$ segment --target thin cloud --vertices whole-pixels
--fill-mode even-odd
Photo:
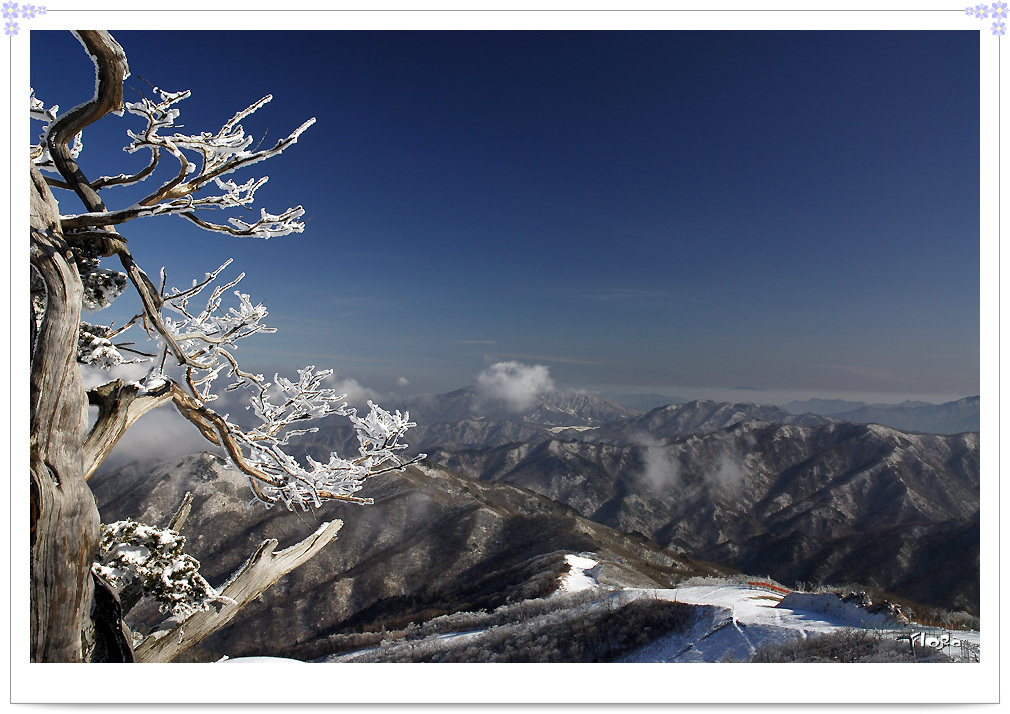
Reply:
[[[670,305],[676,298],[670,291],[617,288],[603,289],[582,291],[576,294],[577,297],[588,301],[620,305],[639,305],[643,306]]]
[[[657,439],[653,435],[646,433],[635,434],[633,440],[636,444],[645,448],[642,471],[635,475],[637,479],[647,485],[656,494],[667,495],[673,492],[679,492],[682,487],[680,464],[669,450]]]
[[[532,355],[520,353],[495,353],[493,358],[510,358],[514,360],[529,360],[541,362],[550,362],[566,364],[595,365],[603,365],[609,363],[604,362],[580,358],[550,355]]]
[[[843,364],[827,364],[823,366],[827,369],[874,380],[885,383],[910,383],[916,380],[910,375],[887,369],[869,367],[861,365]]]

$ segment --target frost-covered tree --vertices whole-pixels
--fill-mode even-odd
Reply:
[[[250,206],[266,177],[237,184],[231,174],[289,149],[315,120],[309,120],[270,148],[255,148],[239,122],[271,100],[269,95],[238,113],[216,133],[179,134],[177,105],[190,93],[154,90],[154,98],[123,102],[123,83],[129,72],[123,48],[105,31],[75,33],[97,67],[94,99],[63,114],[31,95],[30,116],[42,123],[41,141],[31,147],[31,661],[165,661],[227,622],[241,607],[335,538],[340,522],[324,523],[309,539],[275,553],[276,541],[266,541],[218,591],[201,577],[178,532],[189,510],[186,502],[168,526],[124,521],[103,525],[87,481],[130,426],[150,410],[171,404],[247,476],[253,498],[265,504],[303,510],[333,500],[368,503],[356,494],[368,477],[407,465],[398,455],[410,417],[369,404],[370,412],[362,418],[335,391],[324,386],[331,372],[306,366],[293,380],[245,371],[234,354],[238,343],[250,335],[273,331],[265,323],[266,309],[235,288],[243,276],[220,282],[227,263],[184,289],[169,288],[163,271],[157,286],[135,260],[117,227],[139,217],[175,214],[207,230],[264,239],[303,231],[301,206],[273,215],[261,209],[258,220],[216,223],[204,217],[211,210]],[[89,179],[78,163],[83,147],[82,132],[95,121],[125,112],[139,118],[139,127],[128,131],[127,152],[149,151],[151,161],[138,173]],[[358,433],[359,451],[353,459],[332,454],[327,462],[295,460],[286,450],[291,437],[309,430],[307,421],[331,414],[346,415]],[[145,593],[157,599],[169,617],[157,632],[137,642],[123,622],[123,612]],[[140,298],[142,311],[120,329],[82,321],[82,309],[99,310],[131,288]],[[80,364],[105,368],[142,359],[152,361],[146,378],[133,383],[115,379],[88,391],[83,387]],[[101,195],[105,189],[136,184],[154,175],[164,160],[178,165],[152,193],[125,208],[108,208]],[[214,406],[222,390],[246,392],[256,423],[242,426]],[[154,348],[137,350],[117,340],[128,329],[145,332]],[[75,193],[85,210],[63,213],[52,188]],[[116,259],[121,270],[102,267],[105,259]],[[97,407],[97,419],[89,423],[87,406]]]

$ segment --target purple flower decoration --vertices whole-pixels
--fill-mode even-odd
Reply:
[[[4,26],[5,33],[9,36],[17,35],[20,29],[18,23],[14,21],[19,17],[28,20],[34,19],[38,16],[46,14],[47,10],[46,6],[37,6],[27,3],[20,7],[17,2],[7,1],[2,4],[2,15],[7,21]]]
[[[965,8],[965,15],[968,16],[973,16],[975,11],[974,7],[970,6],[969,6]]]
[[[975,17],[978,19],[984,19],[988,17],[988,5],[979,4],[975,8]]]
[[[1004,22],[1000,20],[992,24],[992,34],[995,35],[1001,36],[1005,35],[1006,31],[1006,26]]]
[[[996,2],[992,4],[991,9],[993,19],[1006,19],[1008,16],[1008,6],[1006,2]]]

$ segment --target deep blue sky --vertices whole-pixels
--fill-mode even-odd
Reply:
[[[275,100],[243,125],[269,145],[313,115],[318,121],[291,150],[236,177],[271,176],[256,205],[274,212],[302,203],[310,219],[305,234],[263,242],[205,233],[177,217],[138,221],[120,227],[139,261],[154,275],[165,264],[172,284],[183,285],[231,256],[248,275],[242,288],[267,305],[279,334],[249,343],[244,358],[262,370],[316,363],[382,392],[445,391],[474,382],[475,374],[500,359],[547,365],[559,386],[727,398],[738,387],[801,395],[957,398],[979,392],[979,32],[381,32],[113,32],[130,58],[129,101],[151,85],[194,92],[180,107],[185,131],[215,130],[236,111],[270,92]],[[42,101],[68,109],[91,95],[94,69],[69,33],[32,32],[32,83]],[[90,176],[126,171],[147,159],[118,151],[140,120],[110,118],[84,136],[83,170]],[[59,196],[64,214],[79,211],[74,198]],[[111,207],[132,200],[106,191]],[[739,399],[766,401],[740,390]]]

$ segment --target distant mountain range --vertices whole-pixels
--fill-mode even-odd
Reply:
[[[694,401],[683,404],[662,406],[642,415],[617,422],[608,423],[591,432],[585,432],[582,438],[593,443],[612,443],[616,444],[639,443],[644,434],[652,438],[668,439],[687,434],[704,434],[716,432],[746,421],[758,420],[783,424],[814,425],[833,423],[833,419],[809,414],[793,415],[778,407],[745,403],[738,404],[707,401]],[[563,431],[558,434],[564,437],[576,436],[572,431]]]
[[[642,394],[628,394],[609,393],[601,395],[629,408],[643,413],[662,406],[685,403],[691,400],[677,397],[671,397],[659,394],[652,393]]]
[[[809,426],[748,419],[714,431],[703,424],[693,433],[640,433],[639,444],[559,440],[456,451],[435,450],[428,459],[471,478],[516,484],[571,506],[584,516],[628,533],[640,533],[666,547],[753,573],[766,573],[782,582],[861,582],[927,603],[977,611],[979,592],[979,435],[913,435],[877,425],[831,423]]]
[[[895,405],[819,399],[792,402],[782,407],[749,403],[726,403],[702,400],[670,400],[654,405],[665,398],[660,395],[624,396],[634,404],[584,392],[558,391],[541,396],[527,409],[519,411],[510,410],[505,402],[484,402],[475,388],[466,388],[445,394],[409,398],[403,403],[421,429],[418,433],[424,443],[445,446],[427,438],[429,429],[456,443],[474,446],[479,442],[455,439],[443,425],[476,422],[522,424],[536,427],[600,427],[607,424],[606,429],[620,429],[614,423],[643,417],[646,430],[651,430],[650,421],[699,419],[708,422],[710,428],[721,428],[743,420],[756,418],[781,423],[817,424],[838,421],[857,423],[876,423],[906,431],[953,434],[980,430],[980,400],[977,395],[941,404],[908,401]],[[496,427],[486,427],[480,431],[492,432]],[[528,429],[522,433],[525,438],[533,432]]]
[[[373,479],[366,494],[376,499],[374,506],[331,505],[312,515],[247,509],[248,485],[216,455],[196,455],[161,464],[141,463],[95,477],[92,482],[105,522],[128,517],[156,524],[166,524],[187,491],[195,492],[194,508],[184,532],[211,583],[221,583],[264,538],[278,538],[283,546],[314,531],[317,520],[344,519],[345,525],[336,542],[285,579],[189,656],[201,661],[245,654],[266,654],[311,659],[359,645],[376,632],[462,610],[488,609],[550,591],[566,568],[565,555],[592,551],[602,563],[602,580],[616,584],[665,587],[689,576],[741,571],[785,583],[859,583],[927,604],[978,613],[980,578],[980,489],[978,396],[941,405],[856,406],[838,402],[795,403],[782,407],[702,401],[664,405],[642,412],[601,396],[561,391],[541,397],[520,411],[484,399],[472,388],[403,402],[418,426],[410,432],[411,451],[429,453],[424,465]],[[357,443],[344,421],[323,420],[318,432],[302,436],[295,449],[320,459],[331,451],[353,454]]]
[[[437,448],[461,449],[478,447],[487,448],[513,443],[529,443],[543,441],[566,429],[591,430],[596,427],[637,417],[642,414],[610,399],[574,391],[561,391],[541,396],[530,407],[519,411],[510,409],[504,402],[485,402],[472,387],[444,394],[413,397],[403,401],[403,406],[417,425],[409,434],[410,453],[418,453]],[[321,458],[331,451],[352,452],[356,449],[356,438],[344,418],[336,417],[322,420],[317,434],[305,437],[302,441],[307,452]]]
[[[682,434],[714,432],[748,420],[760,420],[779,424],[813,426],[835,423],[875,423],[911,432],[950,434],[979,431],[980,412],[978,396],[938,405],[911,403],[907,406],[881,407],[862,407],[832,416],[826,412],[856,404],[852,402],[828,401],[794,402],[784,407],[754,404],[701,401],[665,405],[643,413],[606,398],[579,392],[557,392],[543,396],[524,411],[510,411],[503,403],[485,404],[472,387],[441,395],[414,397],[402,403],[418,426],[410,434],[411,453],[429,452],[436,449],[455,450],[494,448],[515,443],[531,444],[553,439],[572,439],[594,443],[635,444],[643,438],[672,438]],[[344,453],[357,447],[353,432],[341,417],[322,421],[319,433],[304,438],[305,450],[320,459],[333,450]],[[799,410],[802,405],[821,409],[822,413]]]
[[[937,405],[923,402],[908,401],[897,405],[876,404],[870,405],[860,402],[847,402],[839,400],[812,400],[787,404],[783,408],[793,414],[808,412],[833,417],[842,421],[857,423],[876,423],[907,431],[949,434],[980,431],[980,397],[973,396]]]
[[[591,395],[553,395],[521,413],[496,413],[496,419],[474,414],[472,390],[428,398],[427,406],[407,404],[418,423],[415,446],[432,461],[472,479],[516,484],[572,507],[585,517],[702,559],[770,575],[782,581],[860,582],[933,604],[976,610],[978,602],[979,502],[978,433],[922,434],[765,405],[697,401],[665,406],[637,414]],[[928,419],[949,424],[955,416],[978,414],[978,397],[942,405],[894,407],[894,415],[914,415],[918,426]],[[305,448],[318,459],[330,450],[351,447],[347,431],[322,429]],[[462,416],[462,421],[425,422],[425,418]],[[571,427],[552,425],[567,418]],[[534,421],[548,415],[547,424]]]
[[[923,406],[932,406],[925,402],[907,400],[900,404],[867,404],[866,402],[835,399],[828,400],[815,398],[801,401],[793,401],[782,406],[784,410],[794,414],[810,413],[828,416],[836,415],[869,406],[873,406],[881,408],[903,408]]]
[[[553,392],[539,396],[529,407],[521,410],[512,409],[505,401],[484,399],[476,389],[469,387],[441,395],[413,397],[405,400],[405,406],[418,424],[450,423],[470,420],[507,421],[537,424],[543,426],[590,426],[619,420],[638,415],[639,411],[627,407],[613,400],[592,394],[569,390]]]

